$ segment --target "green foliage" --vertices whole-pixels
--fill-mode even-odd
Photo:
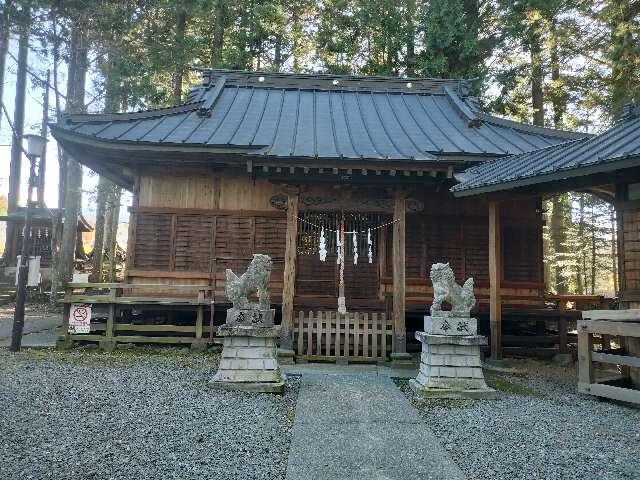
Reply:
[[[584,193],[567,193],[546,201],[545,206],[547,222],[544,228],[545,256],[547,275],[547,286],[549,290],[558,293],[583,294],[603,294],[612,296],[616,294],[617,259],[615,253],[616,226],[611,204],[593,195]]]

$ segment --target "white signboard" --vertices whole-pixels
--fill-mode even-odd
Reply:
[[[28,265],[27,286],[30,287],[37,287],[41,281],[40,264],[41,256],[35,256],[33,257],[29,257]],[[21,260],[21,255],[17,255],[17,265],[15,273],[15,284],[17,287],[18,283],[19,267]]]
[[[70,311],[68,332],[72,334],[83,334],[90,333],[91,305],[89,304],[71,304]]]

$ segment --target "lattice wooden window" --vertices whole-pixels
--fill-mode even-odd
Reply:
[[[212,244],[214,217],[203,215],[179,215],[176,217],[174,269],[177,271],[186,271],[209,272],[212,254]]]
[[[172,220],[172,216],[164,214],[138,214],[136,222],[136,234],[134,252],[134,261],[136,268],[148,270],[169,270],[172,247],[171,242]]]
[[[463,226],[464,244],[465,268],[464,277],[473,277],[476,282],[481,281],[489,282],[488,269],[488,220],[486,221],[477,222],[468,221]],[[460,280],[467,280],[461,278]]]

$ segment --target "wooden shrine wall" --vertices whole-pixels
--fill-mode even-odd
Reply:
[[[621,269],[621,286],[622,298],[627,308],[640,308],[640,200],[618,202],[616,206],[618,217],[619,244],[621,251],[619,264]]]
[[[198,175],[178,175],[169,177],[161,174],[151,174],[140,177],[132,212],[132,237],[129,242],[128,279],[131,283],[211,284],[215,281],[217,299],[224,295],[225,268],[230,268],[238,274],[245,271],[254,253],[264,253],[272,256],[273,264],[271,292],[274,299],[280,299],[282,292],[284,253],[284,234],[286,230],[286,217],[284,212],[275,210],[269,205],[270,198],[276,191],[276,187],[263,180],[252,180],[247,177],[215,177],[209,171]]]
[[[449,262],[459,283],[473,276],[481,304],[486,302],[489,284],[488,269],[488,207],[484,201],[477,199],[455,199],[446,192],[432,192],[419,199],[425,203],[424,211],[407,215],[406,229],[406,273],[408,305],[415,304],[418,310],[431,301],[432,289],[428,278],[431,264],[441,262]],[[502,282],[503,300],[505,304],[539,306],[543,305],[544,282],[542,236],[542,222],[538,199],[525,199],[501,204],[502,242]],[[391,247],[388,241],[386,248],[386,257],[382,277],[382,295],[392,292]]]
[[[286,213],[271,206],[271,197],[283,192],[282,187],[263,179],[252,179],[247,174],[234,176],[203,172],[171,175],[161,172],[150,172],[141,176],[136,184],[128,250],[127,280],[132,283],[209,284],[216,280],[216,298],[223,297],[224,269],[231,268],[238,273],[245,270],[254,252],[272,255],[274,263],[271,286],[273,299],[278,303],[282,294],[286,221]],[[431,286],[427,278],[432,262],[450,261],[459,282],[470,276],[474,276],[481,298],[488,290],[488,206],[481,201],[454,199],[444,187],[440,192],[430,191],[411,195],[425,205],[423,211],[407,214],[406,255],[408,308],[413,300],[418,310],[431,302]],[[527,200],[502,207],[504,272],[503,289],[506,303],[540,304],[543,295],[542,242],[542,226],[537,200]],[[388,226],[374,233],[374,263],[368,264],[366,243],[360,244],[358,265],[353,265],[350,246],[346,248],[345,281],[347,297],[363,299],[363,305],[382,306],[392,289],[391,268],[391,247],[392,227]],[[296,304],[313,306],[333,306],[337,295],[337,271],[334,252],[330,249],[326,263],[318,260],[317,245],[305,245],[304,227],[299,223],[296,287]],[[391,219],[391,213],[377,213],[371,224],[381,224]],[[314,185],[307,190],[320,196],[328,187]]]

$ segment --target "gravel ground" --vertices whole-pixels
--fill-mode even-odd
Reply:
[[[493,401],[449,400],[412,400],[449,453],[469,479],[502,479],[506,480],[533,479],[596,479],[601,480],[640,479],[640,409],[576,394],[576,370],[553,367],[540,362],[514,360],[507,364],[516,374],[489,373],[486,380],[498,391],[498,399]],[[412,396],[406,381],[398,380],[400,387],[408,395]]]
[[[284,396],[211,391],[206,384],[217,368],[218,355],[206,354],[200,355],[178,350],[166,349],[161,351],[119,350],[111,354],[88,351],[59,352],[51,351],[28,351],[15,355],[0,348],[0,470],[2,479],[204,479],[282,479],[285,475],[299,380],[289,379],[287,392]]]

